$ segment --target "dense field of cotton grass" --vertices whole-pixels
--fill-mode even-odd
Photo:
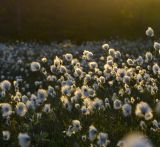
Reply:
[[[78,45],[73,44],[69,42],[61,43],[53,43],[49,45],[45,45],[34,43],[27,43],[19,42],[12,44],[1,44],[0,47],[0,74],[1,81],[0,86],[0,146],[7,147],[18,147],[16,146],[27,147],[31,146],[38,147],[42,146],[57,147],[136,147],[160,147],[160,88],[160,45],[154,37],[154,30],[149,27],[146,31],[146,40],[129,41],[123,40],[113,40],[106,42],[89,42]]]

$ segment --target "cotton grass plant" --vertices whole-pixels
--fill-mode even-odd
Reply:
[[[145,46],[139,41],[132,43],[128,41],[126,47],[122,42],[113,40],[108,43],[104,43],[100,42],[96,43],[92,42],[77,46],[71,47],[59,45],[54,43],[50,47],[37,44],[36,48],[30,44],[23,46],[23,44],[18,48],[12,44],[12,51],[9,45],[3,52],[1,69],[0,96],[0,126],[1,133],[0,140],[1,146],[19,146],[23,147],[36,146],[64,146],[91,147],[95,146],[106,147],[159,147],[160,143],[160,89],[160,84],[159,80],[160,76],[160,43],[156,40],[152,42],[152,46]],[[153,38],[156,32],[150,27],[145,31],[148,38]],[[139,42],[140,48],[136,47]],[[132,53],[131,48],[136,50]],[[39,50],[35,50],[38,46]],[[10,54],[9,58],[6,57]]]

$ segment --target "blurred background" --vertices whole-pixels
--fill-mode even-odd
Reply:
[[[37,41],[55,41],[53,40],[61,41],[67,39],[75,41],[98,40],[109,39],[113,37],[127,38],[128,39],[143,38],[145,34],[144,33],[148,26],[153,27],[156,31],[156,32],[160,31],[160,0],[0,0],[0,41],[11,40],[18,40]]]

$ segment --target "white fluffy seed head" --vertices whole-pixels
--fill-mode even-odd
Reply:
[[[32,62],[30,66],[32,72],[35,72],[40,70],[41,66],[39,62]]]
[[[68,53],[64,55],[66,61],[71,62],[73,58],[73,55],[69,53]]]
[[[26,133],[19,133],[18,137],[19,145],[22,147],[29,147],[31,142],[30,140],[30,136]]]
[[[37,96],[38,99],[42,102],[44,102],[46,99],[48,95],[47,91],[43,89],[38,89]]]
[[[139,133],[134,133],[127,135],[124,139],[118,142],[117,146],[120,147],[153,147],[149,139],[145,136]]]
[[[45,63],[49,60],[45,57],[44,57],[40,60],[44,63]]]
[[[6,141],[10,139],[10,132],[8,131],[3,131],[2,130],[3,140],[7,140]]]
[[[89,127],[89,140],[92,141],[96,139],[97,133],[98,132],[96,128],[92,125]]]
[[[102,47],[103,50],[108,50],[109,48],[109,44],[103,44]]]
[[[6,80],[5,80],[1,82],[0,85],[0,86],[3,91],[7,91],[10,90],[11,86],[11,85],[10,81]]]
[[[154,47],[157,51],[158,50],[160,49],[160,43],[156,42],[154,42]]]
[[[51,104],[45,104],[43,108],[43,112],[48,113],[51,111]]]
[[[122,104],[121,100],[117,99],[115,99],[114,102],[114,109],[116,110],[121,109],[122,105]]]
[[[97,143],[99,146],[103,146],[106,147],[110,142],[108,139],[108,134],[106,133],[100,132],[97,137],[98,140]]]
[[[131,105],[129,104],[124,104],[122,107],[122,111],[124,116],[126,117],[130,115],[131,115],[132,109]]]
[[[134,61],[131,59],[127,59],[127,64],[131,66],[134,65]]]
[[[145,120],[149,120],[153,118],[152,110],[148,104],[148,103],[142,101],[136,105],[136,108],[135,112],[136,116],[145,118]]]
[[[153,37],[154,35],[154,31],[151,27],[148,27],[147,31],[146,29],[146,35],[149,37]]]
[[[154,64],[152,68],[153,73],[156,74],[160,71],[160,68],[158,64]]]
[[[25,116],[26,112],[27,112],[27,108],[25,104],[21,102],[19,102],[18,104],[17,102],[16,109],[16,113],[20,116],[22,117]]]
[[[82,129],[81,124],[79,120],[74,120],[73,119],[72,124],[74,131],[76,131],[76,132],[81,130]]]
[[[2,116],[7,118],[8,117],[12,114],[12,108],[10,104],[8,103],[1,103],[0,105],[2,112]]]
[[[152,60],[153,56],[151,52],[146,52],[145,56],[146,58],[146,60],[147,62]]]

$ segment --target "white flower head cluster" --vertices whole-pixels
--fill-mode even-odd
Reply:
[[[18,137],[19,143],[20,146],[23,147],[29,147],[30,145],[30,136],[26,133],[19,133]]]
[[[137,133],[132,133],[134,134],[130,134],[122,140],[118,142],[117,146],[120,147],[153,147],[151,143],[147,137]]]
[[[148,27],[147,31],[146,29],[146,35],[150,37],[153,37],[154,35],[154,31],[151,27]]]
[[[2,52],[0,76],[0,121],[2,141],[6,146],[19,146],[23,147],[36,146],[90,146],[103,147],[116,146],[117,141],[119,147],[153,147],[148,138],[156,145],[160,145],[159,135],[160,125],[160,47],[159,39],[153,41],[154,37],[154,30],[149,27],[146,31],[146,35],[153,38],[149,39],[149,43],[143,44],[142,40],[134,42],[125,40],[111,40],[107,44],[101,41],[97,42],[89,42],[79,45],[66,42],[62,43],[54,43],[51,45],[43,45],[28,43],[24,43],[7,45],[5,50],[0,48]],[[132,134],[119,141],[123,134],[135,130],[145,134]]]
[[[35,72],[40,70],[41,66],[38,62],[32,62],[30,66],[32,72]]]

